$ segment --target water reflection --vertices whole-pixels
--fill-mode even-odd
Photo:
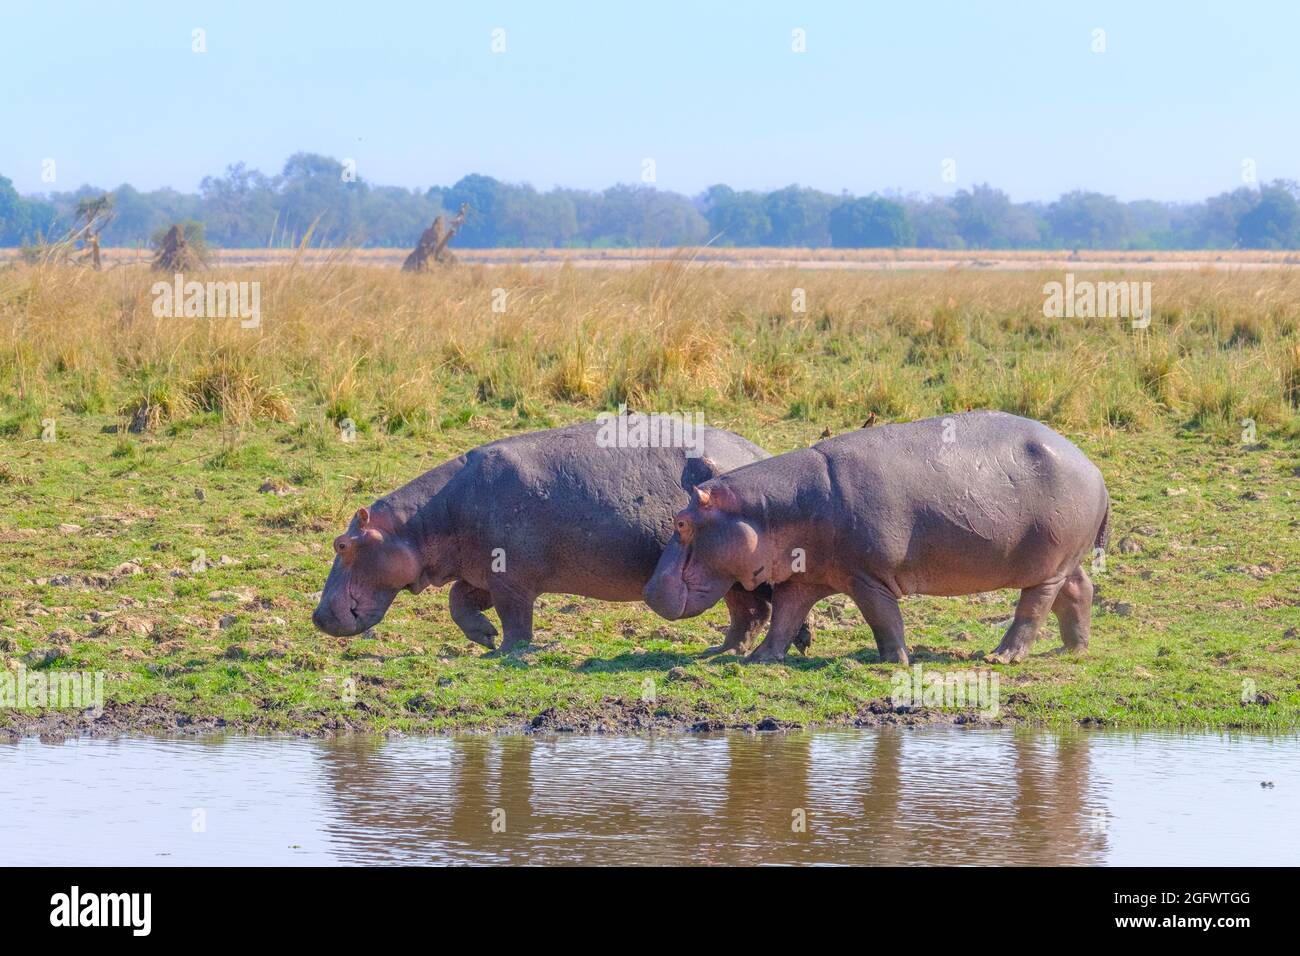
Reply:
[[[1295,737],[1014,732],[940,727],[911,730],[637,738],[574,737],[308,741],[276,739],[71,741],[53,746],[30,740],[0,746],[0,863],[359,863],[900,864],[1295,863],[1300,860],[1300,820],[1292,810],[1300,782],[1300,748]]]
[[[1090,781],[1090,737],[980,734],[883,731],[874,733],[670,738],[466,739],[431,747],[427,740],[384,744],[356,741],[331,745],[319,755],[334,809],[326,833],[342,857],[360,862],[494,861],[545,864],[569,862],[667,864],[851,863],[864,864],[1099,863],[1106,857],[1104,789]]]

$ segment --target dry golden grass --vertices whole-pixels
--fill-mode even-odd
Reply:
[[[667,248],[527,248],[455,249],[458,259],[467,264],[573,265],[591,267],[627,267],[686,258],[699,265],[724,265],[752,268],[797,264],[810,268],[943,268],[954,267],[1013,270],[1070,264],[1095,267],[1119,265],[1140,269],[1274,269],[1300,265],[1300,254],[1295,251],[1245,250],[995,250],[790,248],[774,247],[704,247],[682,250]],[[410,250],[406,248],[368,248],[346,249],[307,247],[209,250],[211,263],[215,268],[288,264],[295,260],[312,266],[343,261],[358,265],[400,266]],[[109,267],[145,264],[151,260],[150,251],[126,247],[102,249],[102,258]],[[0,264],[19,259],[19,250],[0,248]]]
[[[676,258],[620,270],[471,265],[414,276],[334,257],[310,269],[287,265],[215,270],[185,278],[261,281],[261,327],[245,330],[236,319],[155,318],[150,287],[158,277],[137,265],[97,273],[59,265],[0,267],[0,372],[5,430],[9,435],[61,414],[117,412],[139,430],[213,417],[234,425],[260,419],[353,419],[360,427],[417,432],[503,410],[530,426],[624,403],[645,410],[700,409],[724,424],[793,417],[845,428],[873,412],[882,419],[906,419],[974,407],[1004,408],[1074,430],[1192,427],[1231,436],[1244,418],[1294,434],[1300,388],[1300,273],[1289,269],[1246,271],[1096,272],[1094,278],[1152,281],[1152,327],[1136,332],[1125,319],[1046,319],[1042,283],[1062,277],[1052,271],[724,269]],[[804,289],[806,312],[792,311],[795,288]]]

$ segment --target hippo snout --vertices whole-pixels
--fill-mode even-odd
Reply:
[[[348,637],[363,633],[378,620],[369,620],[353,611],[340,615],[335,613],[322,602],[312,611],[311,619],[316,628],[324,633],[334,637]]]
[[[674,582],[669,574],[655,574],[643,589],[643,600],[659,616],[668,620],[678,620],[685,616],[687,593],[684,583],[679,579]]]
[[[314,626],[319,630],[332,636],[346,636],[345,627],[340,624],[331,613],[322,606],[317,606],[313,611],[311,617]]]

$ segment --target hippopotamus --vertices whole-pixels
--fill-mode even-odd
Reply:
[[[727,470],[770,457],[767,452],[732,432],[690,423],[683,430],[673,416],[631,414],[621,418],[640,421],[640,432],[626,428],[623,442],[604,420],[502,438],[440,465],[355,513],[346,531],[334,540],[334,560],[312,620],[319,629],[333,636],[355,636],[380,623],[399,591],[417,592],[450,583],[449,606],[452,619],[469,639],[503,654],[532,641],[534,603],[541,593],[564,593],[611,601],[638,601],[672,533],[674,513],[689,503],[688,489]],[[730,625],[721,644],[704,653],[744,652],[770,616],[770,590],[735,587],[718,591],[730,613]],[[499,648],[494,645],[497,629],[483,612],[495,607],[505,633]],[[812,632],[797,626],[799,649],[807,649]]]
[[[818,601],[837,592],[850,595],[871,627],[882,662],[908,663],[899,599],[908,594],[956,596],[1013,587],[1021,591],[1014,619],[988,662],[1011,663],[1025,659],[1049,610],[1057,615],[1065,649],[1082,653],[1088,645],[1093,588],[1083,560],[1108,541],[1109,496],[1101,473],[1074,444],[1042,423],[1000,412],[979,411],[859,430],[745,466],[695,486],[689,506],[675,516],[675,532],[643,594],[648,606],[670,620],[696,615],[732,587],[773,587],[769,632],[747,661],[781,661],[800,625]]]

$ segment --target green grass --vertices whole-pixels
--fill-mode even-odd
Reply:
[[[293,423],[267,422],[232,431],[205,418],[140,435],[105,431],[121,420],[104,414],[67,414],[58,421],[57,442],[41,442],[37,421],[0,440],[0,658],[12,669],[32,651],[56,648],[63,655],[48,667],[105,672],[110,714],[117,729],[163,730],[216,725],[256,732],[392,731],[441,732],[522,728],[543,713],[548,726],[754,726],[767,718],[804,725],[861,721],[888,695],[894,667],[878,664],[869,630],[844,597],[819,605],[812,655],[781,666],[742,666],[733,658],[697,659],[726,620],[722,607],[689,622],[663,622],[642,606],[549,595],[539,602],[536,641],[524,654],[488,659],[450,623],[444,590],[402,595],[373,638],[334,639],[314,631],[308,617],[331,560],[330,542],[354,508],[469,447],[528,426],[513,409],[462,394],[441,405],[445,428],[417,438],[403,429],[370,428],[344,443],[321,408]],[[1251,447],[1198,431],[1173,429],[1071,435],[1104,471],[1114,500],[1112,549],[1100,574],[1092,652],[1086,658],[1061,657],[1054,619],[1027,663],[1000,668],[1002,718],[1054,725],[1083,723],[1130,727],[1295,728],[1300,711],[1300,460],[1293,438],[1273,433]],[[907,599],[903,608],[914,662],[941,671],[980,668],[979,655],[995,647],[1016,595],[1004,592],[980,597]],[[777,452],[815,441],[822,420],[739,413],[711,418]],[[33,712],[0,710],[0,726],[32,727]],[[588,411],[554,404],[545,411],[557,424],[587,416]],[[1118,551],[1124,537],[1139,543],[1140,553]]]
[[[1142,550],[1107,555],[1089,658],[1058,657],[1055,621],[1028,663],[1000,669],[1003,718],[1049,724],[1295,728],[1300,710],[1300,270],[1153,272],[1153,323],[1137,332],[1126,319],[1045,320],[1042,307],[1045,272],[693,269],[681,258],[634,269],[457,268],[418,275],[337,263],[209,272],[202,277],[262,281],[263,322],[251,331],[232,321],[154,317],[147,268],[0,267],[0,666],[57,653],[48,667],[106,673],[106,730],[233,727],[256,732],[445,731],[527,727],[609,729],[928,719],[883,712],[894,669],[877,663],[869,630],[843,598],[820,606],[813,655],[773,668],[695,656],[716,639],[725,611],[669,625],[638,605],[607,605],[553,594],[540,601],[536,644],[515,658],[487,659],[450,624],[444,594],[402,595],[374,639],[334,640],[313,631],[308,617],[331,560],[330,541],[355,509],[437,464],[500,435],[568,423],[626,402],[638,411],[693,411],[778,453],[860,425],[990,406],[1039,418],[1075,440],[1104,471],[1114,500],[1113,545],[1131,537]],[[909,648],[924,668],[969,671],[997,642],[1016,595],[905,601]],[[23,730],[89,730],[77,715],[0,710],[0,726]],[[497,288],[509,291],[507,312],[491,311]],[[806,292],[807,312],[792,312],[793,289]],[[1091,278],[1133,278],[1116,269]],[[40,440],[49,420],[57,441]],[[356,441],[339,440],[349,421]]]

